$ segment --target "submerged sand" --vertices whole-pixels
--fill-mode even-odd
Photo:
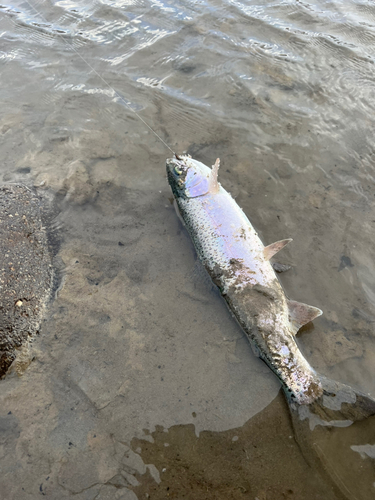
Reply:
[[[348,383],[374,395],[375,252],[374,248],[373,133],[371,36],[366,24],[374,14],[372,6],[349,5],[344,14],[322,2],[315,13],[301,5],[281,5],[203,2],[170,4],[147,2],[40,5],[45,22],[24,4],[17,9],[0,9],[2,106],[0,112],[1,182],[33,186],[56,206],[49,228],[59,241],[60,286],[32,346],[31,364],[20,378],[15,372],[0,382],[0,491],[7,500],[35,499],[130,500],[149,498],[248,498],[253,500],[371,498],[374,491],[373,421],[331,431],[318,427],[312,432],[306,420],[294,432],[276,378],[252,353],[246,339],[198,264],[190,239],[176,216],[165,174],[165,158],[171,154],[65,42],[70,42],[104,79],[119,91],[176,152],[187,151],[208,166],[221,157],[220,179],[249,217],[266,245],[290,236],[295,241],[279,254],[280,262],[293,267],[280,277],[289,297],[321,308],[325,313],[299,335],[299,345],[313,367],[331,378]]]

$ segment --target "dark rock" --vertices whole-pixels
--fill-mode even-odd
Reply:
[[[49,299],[52,287],[53,274],[46,233],[41,220],[40,203],[35,193],[25,186],[8,184],[0,187],[0,378],[4,376],[16,357],[17,351],[27,341],[29,337],[38,333],[43,316],[46,303]]]
[[[275,271],[275,272],[280,273],[288,271],[291,267],[290,265],[278,263],[279,262],[274,262],[273,264],[272,262],[272,266]]]

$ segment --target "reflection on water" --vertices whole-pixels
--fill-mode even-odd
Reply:
[[[0,111],[1,178],[5,182],[23,182],[55,197],[60,212],[51,226],[61,241],[59,256],[64,266],[64,281],[34,348],[35,359],[23,377],[12,376],[1,383],[1,490],[7,499],[32,498],[44,494],[51,498],[114,499],[155,498],[165,498],[165,484],[178,499],[179,483],[196,485],[187,498],[282,498],[337,498],[369,499],[374,491],[373,420],[333,432],[317,427],[311,433],[307,422],[295,427],[290,449],[286,444],[292,432],[286,407],[276,397],[280,386],[268,369],[255,358],[240,331],[194,259],[194,250],[170,203],[171,194],[165,180],[165,157],[171,154],[126,105],[127,101],[177,153],[186,150],[208,165],[221,156],[221,181],[249,216],[266,244],[291,236],[294,240],[279,259],[293,268],[281,278],[289,297],[322,308],[325,314],[299,335],[300,347],[316,370],[375,395],[374,374],[375,273],[374,264],[374,86],[375,6],[365,0],[353,2],[188,1],[168,2],[143,0],[57,1],[29,0],[0,4],[0,77],[3,101]],[[261,419],[270,424],[262,426],[261,471],[255,450],[248,464],[238,441],[231,442],[233,429],[249,447]],[[164,455],[159,425],[174,432],[173,454]],[[184,458],[185,470],[176,456],[181,448]],[[290,451],[289,464],[279,464],[285,454]],[[260,475],[249,473],[250,463]],[[164,457],[169,464],[163,477]],[[236,463],[224,472],[226,462]],[[147,453],[142,440],[150,441]],[[190,441],[196,448],[187,452]]]

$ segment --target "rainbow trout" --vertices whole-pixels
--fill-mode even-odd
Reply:
[[[200,260],[219,289],[229,308],[245,332],[256,355],[260,357],[278,377],[291,407],[298,410],[302,405],[324,421],[359,420],[375,413],[375,401],[364,394],[357,392],[349,386],[331,380],[317,373],[305,359],[294,338],[301,327],[323,313],[320,309],[288,299],[283,290],[270,262],[270,258],[292,240],[288,238],[265,247],[247,217],[231,196],[218,182],[219,158],[212,169],[186,155],[180,156],[167,160],[167,176],[181,217],[192,239]]]

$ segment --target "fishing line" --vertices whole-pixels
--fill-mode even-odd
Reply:
[[[171,151],[174,156],[177,156],[170,146],[160,137],[157,133],[126,101],[104,78],[95,69],[75,48],[72,44],[68,43],[66,39],[60,33],[56,33],[64,42],[68,47],[72,49],[83,62],[90,68],[93,73],[98,76],[101,81],[110,89],[117,98],[125,104],[128,109],[132,111],[143,124],[159,139],[165,147]],[[41,18],[47,23],[45,24],[50,24],[44,16],[27,0],[25,1],[33,11]]]

